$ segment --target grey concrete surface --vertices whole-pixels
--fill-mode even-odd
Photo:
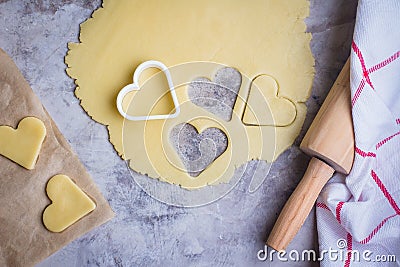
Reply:
[[[273,166],[265,181],[257,191],[250,193],[248,189],[250,178],[256,170],[256,162],[248,163],[244,176],[233,190],[216,202],[196,208],[180,208],[161,203],[144,192],[133,180],[125,163],[117,155],[109,142],[106,128],[90,119],[80,106],[74,95],[75,83],[65,73],[64,57],[67,51],[67,42],[78,42],[79,24],[88,18],[95,9],[100,6],[101,1],[71,0],[0,0],[0,46],[14,59],[24,75],[84,164],[116,213],[116,218],[76,240],[38,265],[41,266],[231,266],[315,266],[317,262],[300,262],[258,261],[257,252],[264,247],[264,242],[285,202],[303,175],[309,159],[297,147],[349,54],[357,1],[353,0],[311,0],[311,15],[306,20],[309,31],[313,33],[312,48],[316,62],[316,73],[312,94],[308,102],[308,114],[302,132],[292,147],[282,154]],[[317,249],[318,247],[314,213],[312,213],[288,249]]]

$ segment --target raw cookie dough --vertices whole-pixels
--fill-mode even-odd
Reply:
[[[29,170],[34,169],[37,160],[44,140],[46,135],[46,129],[44,123],[40,120],[34,117],[26,117],[19,122],[17,129],[7,126],[0,126],[0,154],[8,158],[23,167]]]
[[[61,232],[92,211],[96,208],[96,204],[66,175],[56,175],[50,179],[47,185],[46,190],[48,196],[52,202],[43,212],[43,223],[48,230],[52,232]]]
[[[209,0],[197,1],[175,0],[166,1],[160,0],[122,0],[118,1],[104,0],[103,7],[93,13],[93,18],[81,24],[80,44],[69,44],[70,49],[66,58],[68,75],[76,79],[77,88],[76,94],[84,108],[93,119],[108,126],[111,141],[120,156],[129,161],[133,170],[170,183],[178,184],[185,188],[198,188],[210,184],[229,181],[236,167],[252,159],[272,161],[292,144],[301,129],[306,113],[305,102],[309,96],[314,73],[314,62],[309,46],[312,34],[306,33],[306,26],[303,20],[309,13],[309,2],[305,0],[256,0],[249,2],[238,0]],[[181,107],[181,112],[177,119],[143,122],[125,122],[118,112],[115,103],[116,97],[120,89],[131,83],[134,70],[140,63],[152,59],[160,61],[169,66]],[[184,170],[180,160],[168,137],[171,129],[181,123],[190,123],[200,132],[211,127],[219,128],[228,136],[227,150],[194,179]],[[279,97],[288,99],[295,105],[296,113],[294,121],[285,127],[266,126],[262,127],[244,125],[241,121],[251,81],[259,75],[272,76],[279,84]],[[235,103],[232,119],[228,122],[192,103],[187,94],[187,84],[200,76],[212,80],[222,66],[234,67],[241,72],[243,79],[238,98]],[[152,106],[170,96],[162,93],[155,97],[148,89],[137,91],[132,102],[144,103]],[[130,114],[137,112],[138,105],[130,104]],[[142,85],[151,87],[152,79]],[[275,110],[274,116],[279,116],[280,112]]]

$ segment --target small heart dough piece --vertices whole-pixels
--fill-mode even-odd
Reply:
[[[39,119],[32,117],[26,117],[20,121],[20,122],[16,130],[8,126],[0,126],[0,154],[15,162],[25,168],[30,170],[34,169],[41,147],[46,135],[46,129],[44,123]]]
[[[52,202],[44,211],[43,216],[43,223],[48,230],[52,232],[61,232],[95,209],[96,205],[89,196],[87,196],[67,175],[56,175],[50,179],[47,185],[46,190],[48,196]]]

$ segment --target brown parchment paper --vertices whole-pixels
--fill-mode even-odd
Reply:
[[[0,125],[7,125],[16,128],[20,120],[28,116],[33,116],[42,120],[46,126],[47,134],[34,170],[27,170],[8,159],[0,155],[0,266],[31,266],[41,261],[73,240],[97,226],[112,218],[114,214],[107,202],[98,189],[90,176],[38,99],[10,57],[0,48]],[[42,222],[42,214],[44,210],[50,203],[45,191],[48,180],[56,174],[64,174],[68,176],[85,192],[95,201],[97,206],[95,210],[61,233],[52,233],[45,228]]]

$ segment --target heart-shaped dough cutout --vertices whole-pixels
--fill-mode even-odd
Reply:
[[[188,87],[188,94],[190,99],[193,103],[218,116],[227,121],[231,121],[233,110],[242,81],[241,73],[237,70],[229,67],[225,67],[218,70],[215,75],[213,82],[207,78],[197,78],[190,83]]]
[[[173,128],[170,134],[170,140],[181,159],[189,175],[196,178],[202,172],[221,155],[226,151],[228,143],[227,135],[222,130],[213,127],[205,129],[204,131],[199,134],[196,128],[192,125],[188,123],[182,123]]]
[[[49,180],[46,189],[47,195],[52,202],[53,203],[46,207],[43,213],[43,223],[48,230],[52,232],[61,232],[95,209],[96,205],[89,196],[84,193],[67,175],[56,175]]]
[[[268,75],[260,75],[253,80],[246,103],[246,107],[242,119],[243,123],[249,126],[268,126],[283,127],[288,126],[293,123],[297,115],[296,107],[292,101],[286,98],[279,96],[279,88],[278,84],[274,78]]]
[[[146,61],[138,66],[134,73],[133,79],[133,83],[126,86],[120,91],[117,97],[117,108],[120,114],[125,118],[132,121],[154,120],[174,118],[179,115],[180,109],[174,86],[170,73],[167,67],[162,63],[158,61]],[[165,75],[167,79],[168,84],[170,93],[171,94],[174,106],[174,113],[168,114],[162,114],[142,116],[134,116],[127,114],[124,110],[123,105],[123,101],[126,96],[131,92],[138,91],[140,90],[139,79],[142,73],[146,70],[152,68],[156,68],[161,70]]]
[[[44,123],[40,120],[34,117],[26,117],[19,122],[17,129],[7,126],[0,126],[0,154],[29,170],[34,169],[36,163],[44,140],[46,135],[46,129]]]

